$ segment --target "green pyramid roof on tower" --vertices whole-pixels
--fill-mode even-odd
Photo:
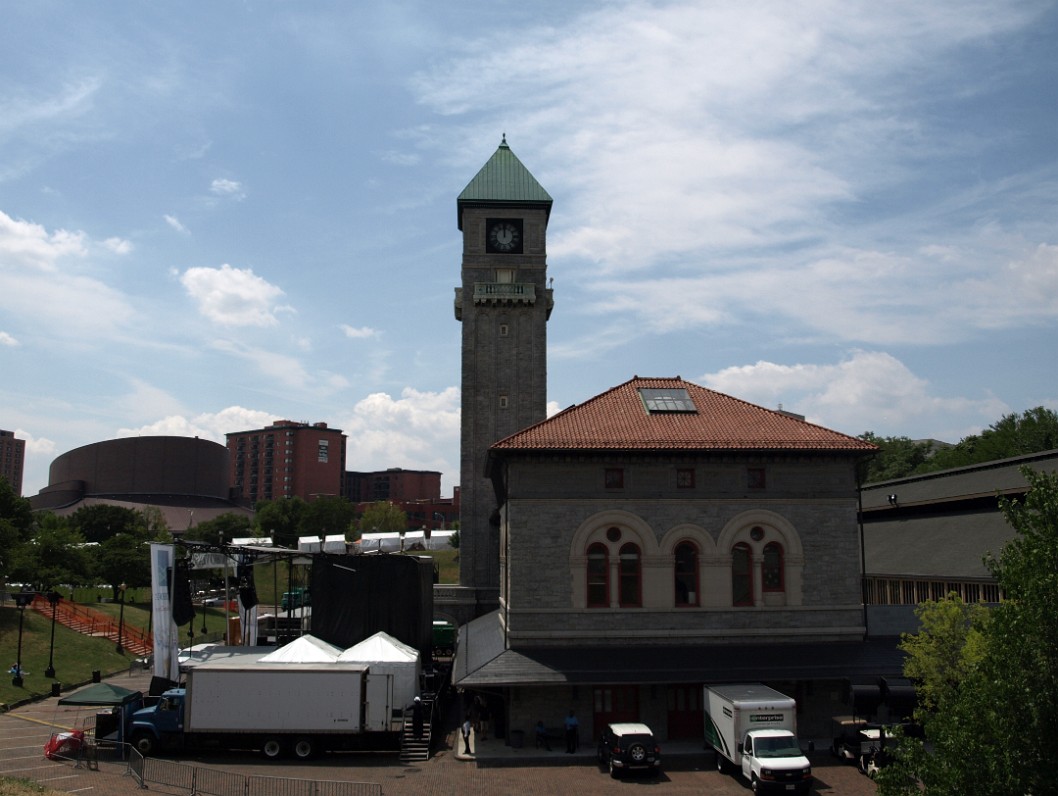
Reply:
[[[511,150],[504,137],[497,150],[460,194],[457,200],[458,228],[462,229],[462,211],[465,206],[479,204],[510,204],[514,205],[535,204],[545,204],[549,215],[553,199]]]

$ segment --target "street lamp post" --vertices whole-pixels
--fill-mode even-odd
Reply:
[[[21,655],[23,632],[23,624],[25,608],[31,603],[35,596],[35,592],[23,592],[13,593],[12,596],[19,610],[19,621],[18,648],[16,662],[13,673],[12,685],[16,687],[23,687],[23,682],[21,660]]]
[[[122,641],[123,639],[123,617],[125,598],[126,584],[122,583],[118,588],[120,604],[119,613],[119,626],[116,650],[117,654],[123,654],[124,650]]]
[[[45,677],[52,678],[56,677],[53,662],[55,631],[57,605],[61,599],[61,595],[53,589],[48,592],[46,596],[52,608],[52,619],[49,654],[49,664],[45,672]]]

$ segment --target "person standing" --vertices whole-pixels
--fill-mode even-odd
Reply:
[[[575,711],[571,709],[565,720],[566,752],[571,753],[576,752],[579,745],[579,723],[575,715]]]
[[[420,696],[415,696],[413,701],[412,710],[413,733],[416,740],[421,740],[423,736],[424,719],[423,705]]]
[[[472,730],[472,723],[469,711],[465,716],[465,719],[461,728],[464,745],[464,754],[468,755],[472,754],[469,743]]]

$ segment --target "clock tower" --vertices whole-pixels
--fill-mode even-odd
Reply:
[[[500,582],[500,528],[498,508],[491,482],[485,476],[486,453],[491,444],[546,418],[546,325],[553,306],[552,290],[547,287],[546,231],[553,200],[509,148],[504,136],[498,149],[457,198],[458,227],[463,235],[461,286],[455,289],[455,318],[462,323],[460,498],[460,585],[474,589],[478,615],[498,607]]]

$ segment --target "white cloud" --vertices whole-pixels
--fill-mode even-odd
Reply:
[[[272,350],[251,346],[231,340],[215,340],[210,345],[215,350],[230,354],[250,363],[271,383],[275,382],[289,388],[303,389],[310,388],[314,383],[304,366],[298,359]]]
[[[228,433],[265,427],[280,418],[273,413],[236,406],[232,406],[215,413],[203,413],[188,417],[178,414],[165,417],[157,421],[135,428],[121,428],[118,432],[118,437],[126,437],[150,435],[163,435],[197,437],[224,444]]]
[[[56,443],[52,440],[45,437],[36,437],[32,434],[24,429],[16,429],[14,433],[16,437],[25,441],[27,457],[31,454],[35,457],[46,457],[53,456],[57,448]]]
[[[190,234],[189,231],[177,217],[166,213],[163,217],[166,223],[174,230],[182,234]]]
[[[182,403],[167,391],[150,384],[138,378],[133,377],[129,379],[131,390],[117,401],[117,407],[120,411],[122,416],[130,419],[139,418],[148,418],[171,413],[177,413],[183,410]]]
[[[586,314],[634,316],[617,340],[762,316],[779,336],[824,339],[846,344],[942,344],[971,338],[982,331],[1056,319],[1058,312],[1049,222],[1040,211],[1058,201],[1054,170],[990,182],[985,178],[931,180],[928,162],[976,175],[1005,145],[983,134],[940,128],[942,115],[924,111],[936,97],[983,92],[987,86],[966,80],[962,60],[973,48],[1026,25],[1042,6],[1006,5],[1000,21],[992,4],[979,0],[970,3],[808,4],[761,2],[748,7],[709,3],[607,4],[556,31],[546,27],[525,30],[522,43],[497,52],[489,39],[474,40],[412,83],[422,101],[443,114],[468,118],[452,135],[506,126],[515,152],[546,153],[527,165],[564,205],[547,237],[551,260],[570,265],[565,278],[584,291],[577,310]],[[571,352],[596,349],[596,340],[571,343]],[[460,150],[486,149],[493,139]],[[997,208],[1014,222],[999,224]],[[486,110],[479,99],[496,98]]]
[[[128,240],[116,237],[111,237],[102,241],[102,246],[106,249],[116,254],[123,255],[130,253],[133,249],[133,244]]]
[[[367,471],[392,467],[437,470],[444,474],[445,490],[458,483],[459,474],[460,392],[453,386],[440,392],[419,391],[409,387],[402,390],[399,399],[384,393],[371,394],[357,403],[350,414],[339,418],[339,425],[348,436],[347,451],[347,469]]]
[[[197,302],[199,312],[211,320],[225,326],[273,326],[277,324],[275,301],[285,293],[281,289],[254,274],[252,269],[236,269],[225,263],[221,268],[196,267],[190,268],[181,275],[180,280],[191,297]]]
[[[210,192],[218,196],[229,197],[240,201],[245,198],[246,194],[241,183],[233,180],[222,178],[218,178],[211,181]]]
[[[361,339],[376,338],[382,336],[380,331],[367,327],[355,328],[347,324],[340,324],[339,327],[343,332],[347,338],[356,339]]]
[[[54,271],[60,259],[70,256],[84,256],[87,252],[84,232],[70,232],[60,229],[49,234],[43,226],[11,217],[0,210],[0,270],[7,270],[7,266],[25,266],[44,271]]]
[[[956,441],[970,431],[951,427],[951,417],[974,418],[986,425],[1010,410],[1005,403],[991,396],[980,398],[938,396],[928,381],[917,376],[895,357],[883,352],[855,351],[838,363],[785,365],[764,361],[752,365],[733,367],[701,376],[697,381],[710,388],[771,409],[781,406],[787,410],[802,414],[811,422],[851,434],[873,431],[882,435],[915,436],[913,429],[922,429],[921,436],[949,434],[949,441]]]
[[[16,347],[20,345],[19,341],[12,335],[4,331],[0,331],[0,345],[10,347]]]
[[[59,229],[50,233],[42,225],[15,219],[0,211],[0,309],[10,316],[21,316],[47,329],[46,336],[72,341],[78,347],[90,346],[99,341],[119,336],[125,326],[135,322],[139,314],[123,293],[96,277],[79,273],[94,266],[89,257],[89,242],[84,232]]]

